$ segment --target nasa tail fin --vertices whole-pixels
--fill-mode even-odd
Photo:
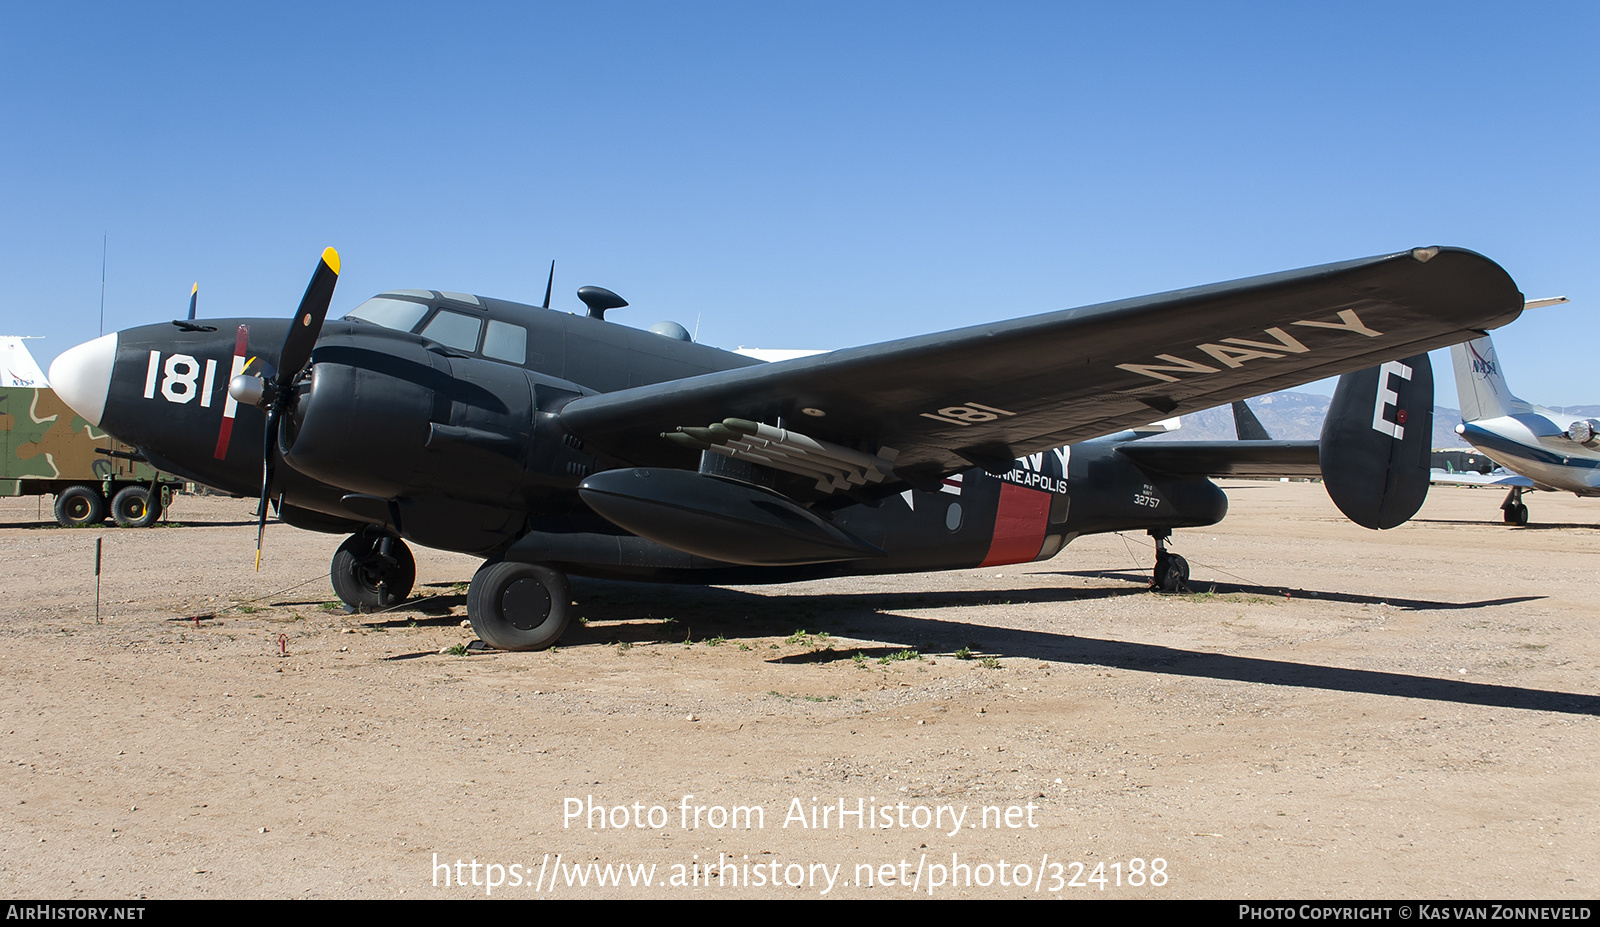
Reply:
[[[1452,347],[1451,352],[1462,418],[1465,423],[1511,415],[1516,400],[1511,394],[1504,378],[1490,337],[1486,335],[1472,341]]]
[[[1388,529],[1402,524],[1418,512],[1428,492],[1433,410],[1433,378],[1428,356],[1424,354],[1341,376],[1321,432],[1319,457],[1325,488],[1339,509],[1356,524],[1375,529]]]

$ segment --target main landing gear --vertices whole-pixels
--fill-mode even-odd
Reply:
[[[501,560],[487,562],[477,571],[470,584],[467,600],[468,615],[474,631],[486,644],[501,650],[542,650],[556,644],[570,620],[571,592],[566,575],[547,566]]]
[[[400,603],[409,595],[415,580],[416,571],[414,558],[402,539],[380,532],[364,532],[352,536],[340,545],[332,559],[330,576],[335,592],[340,600],[357,612],[375,612]]]
[[[1151,589],[1167,593],[1188,593],[1189,566],[1182,556],[1170,553],[1166,548],[1166,542],[1170,537],[1171,533],[1170,529],[1150,529],[1149,534],[1154,538],[1156,549],[1156,561],[1152,576]]]
[[[1525,527],[1529,522],[1529,509],[1522,501],[1522,495],[1525,491],[1525,487],[1514,487],[1509,490],[1507,497],[1501,505],[1505,524]]]

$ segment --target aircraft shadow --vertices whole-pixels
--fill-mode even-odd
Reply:
[[[964,646],[987,656],[1022,657],[1044,661],[1169,675],[1582,715],[1600,715],[1600,696],[1189,650],[1158,645],[1081,637],[1041,630],[1007,628],[899,614],[897,609],[1103,598],[1106,590],[1037,589],[994,592],[948,592],[795,596],[760,596],[731,588],[649,587],[649,593],[634,592],[627,584],[588,580],[578,596],[592,624],[573,627],[563,638],[561,646],[653,642],[704,644],[727,634],[729,645],[742,638],[784,635],[797,628],[810,632],[811,652],[774,658],[769,662],[790,664],[851,660],[857,649],[876,659],[912,647],[926,653],[946,654]],[[814,636],[822,630],[837,635],[915,642],[906,646],[829,649]],[[1462,608],[1526,601],[1528,597],[1473,603],[1408,602],[1353,596],[1344,599],[1318,594],[1332,601],[1379,602],[1413,608]],[[1144,594],[1142,589],[1109,591],[1115,595]],[[640,622],[640,605],[656,620]],[[669,624],[658,619],[669,615],[678,616]]]
[[[1600,696],[1438,678],[1399,673],[1326,666],[1287,661],[1193,651],[1154,645],[988,628],[982,630],[999,639],[989,646],[1008,655],[1023,655],[1051,661],[1189,677],[1412,698],[1455,703],[1600,716]]]
[[[415,596],[382,611],[356,614],[343,607],[330,610],[356,618],[369,628],[388,628],[412,625],[427,626],[456,625],[462,620],[462,616],[450,614],[453,608],[466,605],[466,594],[460,593]],[[323,609],[334,603],[330,600],[281,600],[268,603],[271,608],[312,608]],[[454,584],[429,584],[450,586]]]
[[[1507,525],[1497,519],[1469,520],[1435,519],[1424,519],[1416,518],[1411,521],[1443,525],[1461,525],[1472,526],[1479,525],[1504,528],[1508,530],[1546,530],[1595,529],[1600,528],[1600,524],[1592,523],[1559,523],[1535,522],[1519,527]]]
[[[122,531],[138,531],[147,529],[121,529],[108,519],[105,523],[64,528],[54,521],[53,517],[45,516],[42,520],[30,519],[19,521],[0,522],[0,529],[16,528],[90,532],[95,531],[115,532]],[[216,527],[255,527],[255,520],[233,521],[211,520],[195,521],[179,519],[172,523],[158,522],[149,529],[172,529]]]
[[[1190,581],[1191,594],[1250,594],[1281,598],[1287,592],[1292,596],[1338,603],[1369,605],[1383,604],[1408,610],[1449,610],[1490,607],[1539,600],[1546,596],[1518,596],[1468,602],[1451,602],[1435,600],[1411,599],[1281,587],[1270,587],[1246,584],[1203,581]],[[1062,571],[1055,574],[1096,578],[1122,579],[1132,582],[1147,582],[1141,574],[1130,572],[1104,571]]]

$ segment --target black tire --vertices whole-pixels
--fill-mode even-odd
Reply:
[[[1519,503],[1508,513],[1510,523],[1520,527],[1525,527],[1528,525],[1530,516],[1529,508],[1524,504]]]
[[[475,632],[484,642],[497,649],[531,651],[547,649],[559,640],[570,619],[571,592],[566,576],[557,570],[534,564],[500,561],[486,564],[477,571],[470,585],[467,600],[468,615]]]
[[[152,526],[158,519],[160,514],[159,502],[153,503],[147,488],[143,486],[128,486],[117,492],[111,501],[111,515],[120,528],[139,528]]]
[[[406,544],[399,538],[390,539],[387,560],[382,553],[382,536],[353,535],[338,548],[332,559],[330,578],[338,598],[348,606],[359,612],[372,612],[391,607],[405,600],[413,587],[416,571],[414,558]]]
[[[1188,593],[1187,581],[1189,577],[1189,569],[1186,559],[1179,555],[1173,554],[1168,557],[1167,569],[1161,577],[1158,584],[1161,591],[1167,593]]]
[[[57,495],[54,511],[57,522],[63,527],[78,527],[98,524],[104,521],[106,514],[106,504],[104,498],[96,489],[86,485],[78,484],[69,487]]]

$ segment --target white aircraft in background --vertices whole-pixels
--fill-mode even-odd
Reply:
[[[1521,495],[1529,489],[1572,492],[1581,496],[1600,495],[1600,421],[1567,415],[1528,403],[1510,394],[1490,338],[1486,336],[1451,348],[1463,423],[1455,431],[1495,462],[1522,478],[1491,475],[1478,479],[1451,479],[1443,481],[1481,485],[1507,485],[1510,491],[1502,505],[1505,524],[1526,525],[1530,515]],[[1565,296],[1527,302],[1527,309],[1567,302]]]

